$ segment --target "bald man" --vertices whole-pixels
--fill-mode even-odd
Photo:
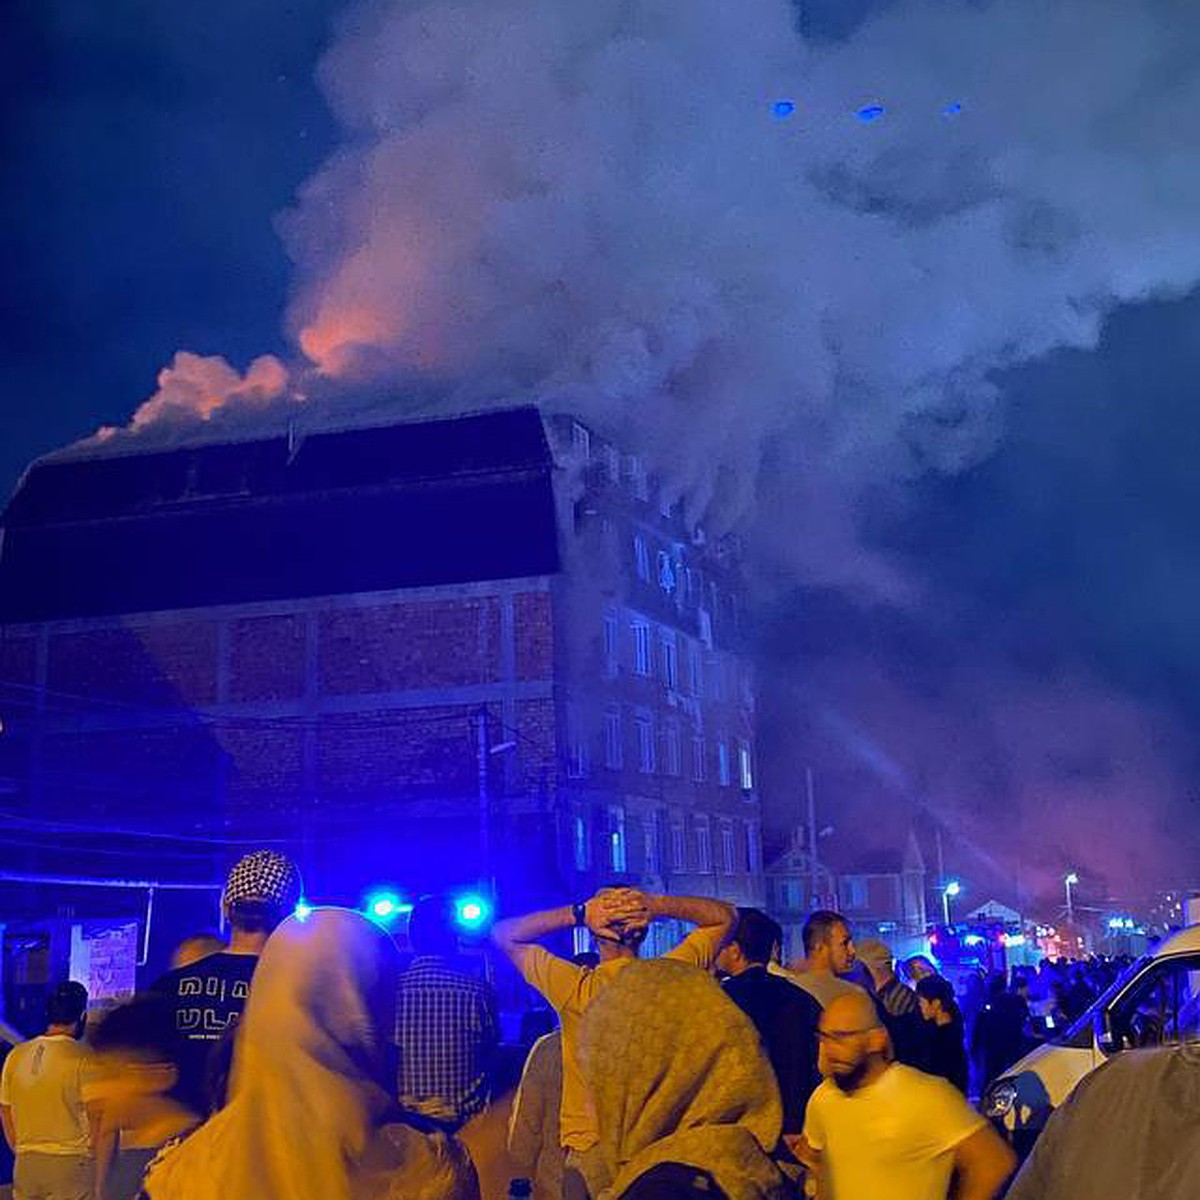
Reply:
[[[1016,1165],[1010,1149],[952,1085],[892,1060],[889,1037],[872,998],[864,993],[839,996],[823,1011],[819,1029],[819,1067],[824,1079],[809,1102],[798,1156],[815,1169],[820,1200],[946,1200],[953,1180],[958,1200],[993,1200]]]

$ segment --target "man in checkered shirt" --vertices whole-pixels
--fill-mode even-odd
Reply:
[[[456,967],[458,944],[452,904],[444,897],[424,898],[415,905],[409,922],[409,938],[416,955],[399,980],[397,1002],[396,1041],[399,1051],[398,1096],[401,1106],[453,1132],[488,1105],[489,1081],[500,1033],[495,992],[488,983]]]

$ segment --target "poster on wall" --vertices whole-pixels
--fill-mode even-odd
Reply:
[[[109,1007],[132,997],[136,988],[136,973],[139,948],[138,923],[134,921],[117,924],[93,922],[71,926],[71,977],[85,985],[89,994],[89,1007]]]

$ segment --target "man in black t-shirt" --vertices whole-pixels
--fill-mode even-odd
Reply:
[[[245,1006],[258,957],[273,929],[294,911],[303,894],[298,867],[281,854],[263,850],[244,856],[230,872],[222,898],[223,911],[232,931],[228,948],[165,973],[152,989],[170,1003],[180,1047],[181,1088],[198,1113],[207,1113],[212,1106],[209,1087],[210,1063],[215,1048],[224,1045],[226,1032],[239,1018]]]
[[[737,924],[730,940],[717,958],[717,968],[729,976],[723,985],[726,993],[756,1025],[778,1082],[783,1104],[783,1134],[797,1136],[802,1132],[807,1100],[821,1081],[817,1063],[817,1031],[822,1009],[818,1001],[804,990],[766,970],[783,933],[779,925],[756,908],[739,908]]]

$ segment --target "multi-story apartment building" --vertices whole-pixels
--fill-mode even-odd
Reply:
[[[688,527],[641,462],[574,421],[513,409],[470,417],[34,464],[6,509],[0,567],[0,787],[27,840],[0,850],[0,869],[35,860],[40,869],[113,873],[111,853],[144,854],[142,876],[211,875],[238,846],[269,837],[302,856],[314,898],[348,899],[375,882],[412,891],[494,877],[507,904],[562,900],[609,878],[761,901],[760,809],[755,784],[753,681],[741,649],[736,548]],[[56,831],[49,848],[27,849],[39,829]]]

